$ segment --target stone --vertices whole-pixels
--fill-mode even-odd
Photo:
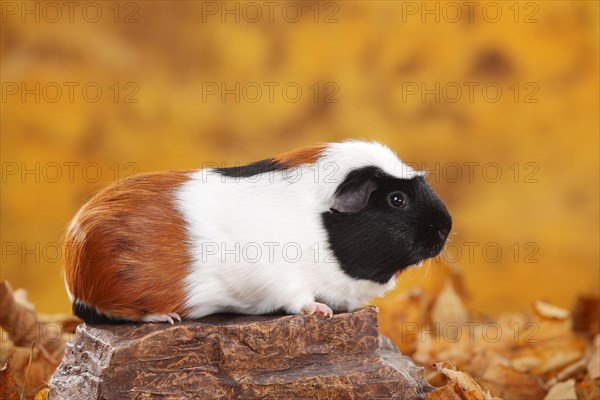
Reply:
[[[71,399],[166,398],[170,399],[259,398],[288,399],[294,398],[329,399],[343,398],[366,399],[420,399],[433,389],[423,378],[423,369],[415,366],[409,358],[401,355],[389,340],[381,339],[378,333],[378,310],[372,306],[354,312],[337,314],[332,318],[300,315],[266,316],[214,315],[195,321],[186,321],[172,325],[161,323],[144,323],[94,326],[82,324],[78,327],[74,341],[67,344],[64,359],[49,382],[49,399]]]

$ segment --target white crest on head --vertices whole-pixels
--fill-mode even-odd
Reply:
[[[330,143],[324,151],[318,161],[318,169],[320,173],[321,195],[323,199],[331,199],[333,196],[338,185],[343,182],[348,173],[354,170],[365,167],[372,166],[379,168],[386,173],[394,177],[402,179],[410,179],[419,176],[423,176],[427,173],[424,171],[417,171],[410,166],[402,162],[394,152],[388,147],[376,141],[347,140],[339,143]]]

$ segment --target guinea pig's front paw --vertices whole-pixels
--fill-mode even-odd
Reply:
[[[173,325],[175,321],[180,322],[181,322],[181,318],[178,313],[174,313],[162,314],[156,313],[154,314],[149,314],[143,317],[142,320],[144,322],[168,322]]]
[[[332,319],[333,313],[331,308],[326,305],[322,303],[314,302],[306,304],[301,308],[301,312],[307,315],[319,315],[326,316]]]

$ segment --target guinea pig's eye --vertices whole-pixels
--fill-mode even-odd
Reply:
[[[400,209],[406,207],[407,203],[407,198],[405,194],[403,192],[397,191],[398,192],[393,192],[388,195],[388,202],[391,207]]]

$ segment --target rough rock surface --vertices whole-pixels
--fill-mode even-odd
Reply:
[[[401,355],[389,341],[380,340],[377,327],[377,308],[369,307],[351,313],[337,314],[331,319],[313,316],[256,316],[214,315],[197,321],[174,324],[79,325],[74,342],[67,344],[65,357],[49,383],[49,399],[190,398],[274,398],[278,399],[307,398],[401,399],[423,398],[432,388],[423,380],[423,369],[415,366],[409,358]]]

